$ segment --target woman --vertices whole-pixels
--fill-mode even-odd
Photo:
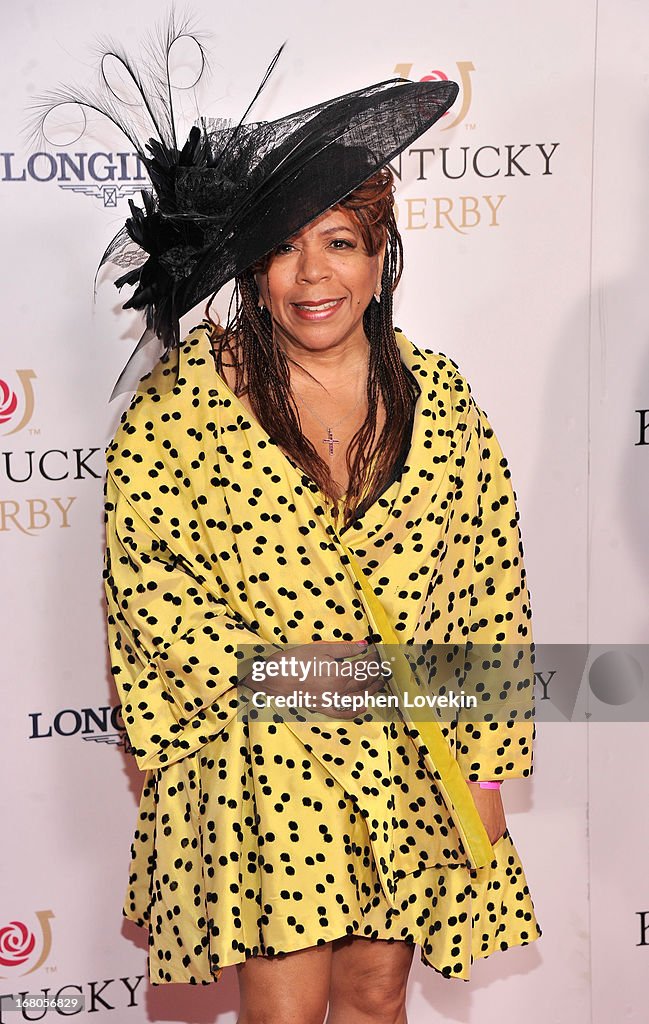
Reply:
[[[320,657],[342,656],[345,642],[373,638],[355,589],[332,553],[340,494],[359,493],[349,453],[376,409],[377,452],[396,451],[370,480],[365,510],[341,528],[405,640],[449,642],[462,638],[462,579],[481,592],[472,618],[482,623],[479,642],[516,639],[530,621],[512,493],[497,443],[451,360],[418,351],[401,333],[389,333],[391,288],[400,271],[390,173],[384,169],[237,279],[240,311],[225,333],[206,321],[187,338],[181,354],[181,393],[159,401],[156,371],[146,380],[107,455],[108,593],[113,657],[118,685],[128,669],[130,636],[138,629],[138,647],[156,652],[156,632],[163,639],[151,680],[171,679],[175,711],[183,683],[190,714],[202,693],[181,670],[191,649],[216,661],[237,644],[342,641]],[[274,1010],[277,1020],[323,1021],[328,999],[331,1021],[400,1020],[415,941],[422,945],[422,959],[449,977],[467,977],[471,959],[540,935],[517,852],[507,832],[500,793],[478,787],[477,780],[531,774],[531,725],[499,725],[493,739],[473,739],[471,725],[458,725],[455,750],[494,850],[492,865],[474,870],[462,865],[462,843],[429,766],[404,724],[356,721],[337,727],[240,721],[231,683],[205,713],[202,748],[147,774],[125,914],[152,929],[151,982],[209,980],[220,967],[237,963],[242,993],[242,1024]],[[453,514],[461,519],[465,501],[455,493],[440,526],[432,533],[448,492],[439,490],[434,468],[456,444],[471,468],[462,436],[465,425],[472,424],[485,480],[481,533],[501,532],[505,545],[470,534],[475,557],[463,572],[464,536],[445,549],[448,583],[428,569]],[[145,717],[164,711],[122,689],[126,722],[137,748]],[[298,425],[277,413],[290,408],[270,388],[285,356]],[[425,411],[446,412],[445,440],[431,441]],[[501,557],[484,589],[476,572],[477,562]],[[201,629],[206,636],[174,652],[173,636]],[[407,435],[413,390],[427,398],[410,418],[416,439]],[[389,368],[387,398],[377,388],[381,363]],[[265,691],[280,692],[290,684],[282,679],[263,683]],[[516,591],[508,622],[502,622],[507,593]],[[237,369],[245,374],[248,390],[237,396]],[[415,524],[428,521],[425,548]],[[481,504],[472,490],[466,508]],[[385,792],[372,794],[377,775]],[[149,754],[140,765],[163,763]],[[456,591],[456,616],[447,615]],[[414,574],[427,585],[407,584]]]
[[[461,712],[442,726],[432,720],[324,711],[321,666],[349,659],[365,640],[368,665],[380,645],[531,645],[529,602],[510,473],[489,424],[453,360],[418,348],[392,326],[392,295],[401,274],[401,243],[393,214],[393,182],[385,163],[442,115],[458,93],[451,83],[382,83],[273,124],[229,129],[225,136],[193,129],[185,148],[147,146],[153,192],[127,224],[127,234],[148,256],[121,279],[139,287],[132,299],[177,361],[161,360],[143,377],[107,453],[105,577],[111,659],[125,723],[144,780],[124,914],[149,930],[149,977],[153,984],[218,981],[223,967],[236,964],[241,990],[240,1024],[269,1021],[327,1022],[405,1021],[406,984],[416,944],[423,962],[449,977],[468,979],[472,960],[540,936],[520,859],[507,829],[497,781],[532,775],[532,714],[480,723]],[[295,684],[283,676],[256,683],[249,658],[268,663],[290,650],[312,666],[303,690],[316,697],[316,715],[254,716],[249,705],[258,690],[282,695]],[[224,331],[207,318],[178,345],[177,317],[233,276],[237,309]],[[386,691],[383,680],[360,684],[343,677],[337,691],[348,696]],[[397,657],[390,686],[403,698],[412,676]],[[123,236],[109,251],[124,254]]]

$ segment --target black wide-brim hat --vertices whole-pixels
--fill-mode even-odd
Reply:
[[[458,84],[449,81],[417,83],[395,79],[353,92],[269,123],[244,127],[244,152],[234,156],[234,164],[248,163],[243,179],[247,185],[224,221],[220,221],[218,234],[209,241],[203,257],[187,280],[179,283],[177,294],[177,312],[182,315],[343,199],[418,138],[448,110],[458,94]],[[219,212],[203,221],[207,229],[220,220]],[[218,153],[221,132],[210,140]]]
[[[417,139],[446,112],[458,96],[458,85],[450,80],[415,82],[394,78],[337,97],[270,122],[244,123],[251,104],[239,124],[202,119],[192,128],[182,149],[178,148],[168,58],[175,41],[190,36],[198,46],[204,65],[205,55],[201,43],[182,26],[177,29],[171,17],[157,51],[149,45],[147,59],[136,64],[123,52],[113,47],[102,58],[103,91],[86,94],[64,88],[46,98],[39,109],[39,128],[55,106],[73,102],[109,117],[130,140],[148,171],[152,189],[142,191],[143,208],[130,201],[131,215],[105,251],[99,266],[109,261],[128,270],[115,282],[119,288],[127,284],[136,288],[123,307],[145,310],[148,332],[160,338],[166,353],[179,345],[179,318],[343,199]],[[133,103],[122,103],[105,80],[103,59],[108,55],[119,62],[138,90],[144,117],[134,113]],[[133,377],[123,371],[112,395],[120,393]],[[254,98],[253,104],[276,64],[281,51],[274,58]]]

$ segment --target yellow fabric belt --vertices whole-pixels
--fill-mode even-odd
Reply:
[[[418,732],[440,777],[438,785],[453,817],[469,858],[475,867],[485,867],[494,859],[493,848],[476,807],[468,785],[461,772],[459,766],[439,725],[432,721],[410,722],[404,714],[404,720]],[[390,622],[376,594],[365,577],[357,561],[342,540],[337,537],[349,560],[350,565],[360,584],[370,613],[377,631],[382,637],[384,642],[395,646],[393,661],[391,685],[396,688],[401,707],[404,707],[403,696],[413,690],[413,674],[407,659],[399,650],[400,641]]]

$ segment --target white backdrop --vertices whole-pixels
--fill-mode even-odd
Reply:
[[[354,5],[347,2],[218,4],[193,0],[197,24],[211,33],[213,60],[203,108],[208,115],[237,117],[245,109],[272,54],[285,39],[289,43],[254,116],[269,119],[396,73],[415,78],[440,72],[462,81],[462,102],[415,147],[433,152],[403,154],[397,201],[407,260],[395,321],[416,344],[452,356],[487,412],[509,460],[519,504],[538,643],[641,643],[647,641],[647,477],[649,406],[647,334],[649,87],[649,7],[635,0],[549,0],[541,5],[510,0]],[[93,274],[104,247],[124,220],[135,167],[123,139],[108,128],[71,146],[69,155],[101,153],[81,178],[43,157],[34,158],[21,135],[31,97],[61,82],[90,82],[93,39],[108,34],[135,45],[162,10],[153,2],[61,0],[57,5],[26,3],[5,15],[0,85],[3,322],[0,385],[0,541],[4,602],[2,729],[3,826],[0,919],[0,993],[83,991],[87,1013],[119,1011],[119,1021],[235,1022],[238,990],[232,969],[207,989],[147,986],[146,933],[120,917],[142,777],[126,753],[105,652],[101,579],[103,454],[127,397],[107,405],[111,388],[142,327],[105,276],[93,304]],[[538,942],[475,963],[470,984],[444,979],[415,959],[410,990],[409,1020],[546,1024],[644,1020],[644,979],[649,951],[649,898],[646,883],[648,769],[645,725],[539,724],[533,780],[506,782],[503,798],[544,934]]]

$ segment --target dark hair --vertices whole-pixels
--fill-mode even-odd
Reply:
[[[393,293],[401,277],[403,262],[402,244],[394,214],[394,179],[389,169],[384,166],[333,208],[348,211],[356,220],[368,253],[375,256],[386,242],[379,303],[372,299],[362,319],[369,343],[368,412],[365,422],[353,437],[347,452],[349,484],[346,494],[343,522],[345,526],[372,504],[387,483],[398,459],[402,456],[418,393],[417,386],[403,366],[393,328]],[[234,310],[225,328],[215,339],[216,370],[222,373],[224,351],[228,351],[236,366],[235,394],[246,394],[257,419],[270,436],[282,439],[281,447],[331,500],[336,500],[329,467],[302,432],[291,391],[288,359],[275,339],[271,317],[267,310],[260,310],[255,274],[266,271],[273,257],[272,252],[235,279]],[[379,393],[382,395],[387,415],[381,436],[375,441]],[[367,482],[373,483],[364,500],[359,501]]]

